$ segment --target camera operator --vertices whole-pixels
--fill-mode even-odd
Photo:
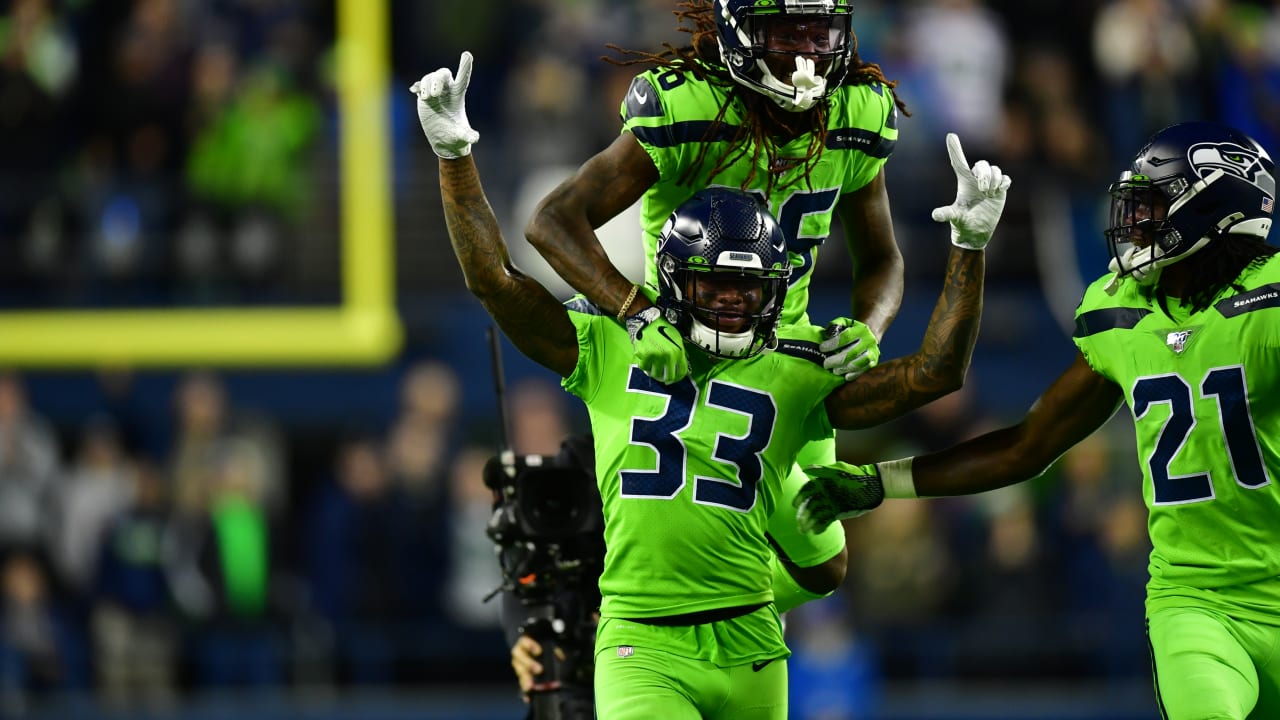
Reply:
[[[604,546],[602,505],[594,478],[594,455],[591,435],[567,436],[556,456],[515,456],[507,452],[490,461],[485,474],[486,484],[495,491],[496,503],[487,533],[497,542],[504,576],[502,622],[509,643],[521,650],[511,658],[526,702],[530,704],[529,720],[591,720],[594,716],[592,686],[594,645],[600,599],[598,583],[603,564]],[[532,662],[532,654],[541,655],[545,648],[551,654],[541,662]]]
[[[511,663],[525,702],[529,703],[531,699],[542,687],[540,681],[550,668],[542,663],[543,646],[529,634],[520,632],[520,626],[525,616],[523,608],[511,593],[504,595],[503,622],[511,648]],[[585,702],[588,713],[584,717],[593,718],[592,689],[590,683],[590,666],[587,666],[587,683],[582,687],[575,686],[571,691]],[[586,648],[585,660],[590,664],[594,641],[594,628],[600,616],[593,607],[589,612],[590,643]],[[553,661],[561,667],[570,662],[563,647],[557,645],[552,650]],[[566,602],[582,601],[581,596],[561,598]],[[530,710],[529,720],[543,720]]]

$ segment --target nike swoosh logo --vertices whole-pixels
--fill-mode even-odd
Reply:
[[[632,93],[636,98],[640,104],[645,104],[647,101],[647,93],[641,91],[637,89]]]
[[[659,334],[673,344],[673,345],[680,346],[681,344],[679,340],[671,337],[666,331],[669,326],[660,326],[658,329]]]
[[[758,672],[768,665],[774,661],[774,659],[767,659],[767,660],[752,662],[752,672]]]

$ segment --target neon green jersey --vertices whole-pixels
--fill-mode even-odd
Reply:
[[[818,249],[830,233],[833,211],[840,196],[866,186],[876,177],[897,143],[897,112],[891,91],[879,83],[840,87],[828,100],[827,142],[806,183],[804,165],[798,162],[771,169],[763,152],[749,189],[763,195],[771,172],[778,172],[768,203],[787,239],[793,271],[781,321],[784,325],[807,322],[808,289]],[[660,231],[673,210],[697,190],[710,186],[741,187],[751,171],[751,149],[739,150],[739,158],[713,179],[709,175],[728,148],[728,143],[744,121],[742,108],[736,103],[728,109],[716,137],[708,139],[705,134],[719,112],[729,88],[669,69],[654,69],[637,76],[621,104],[624,132],[632,132],[656,165],[661,178],[643,195],[641,211],[646,253],[646,283],[657,288],[657,269],[653,262]],[[806,134],[777,149],[781,157],[803,158],[807,153],[810,136]],[[681,182],[708,142],[707,153],[696,173]]]
[[[1192,315],[1177,305],[1169,317],[1151,295],[1126,280],[1112,296],[1102,290],[1110,275],[1091,284],[1076,313],[1075,342],[1093,369],[1120,386],[1134,418],[1153,548],[1150,558],[1151,587],[1180,586],[1203,589],[1259,583],[1271,587],[1280,574],[1280,362],[1280,261],[1277,254],[1260,267],[1246,270],[1237,280],[1244,290],[1226,289],[1208,309]]]
[[[587,404],[595,442],[597,479],[604,506],[606,557],[600,584],[603,616],[626,618],[662,617],[771,601],[770,547],[765,532],[784,479],[804,444],[828,436],[832,430],[824,405],[826,395],[843,381],[814,362],[819,330],[808,326],[791,331],[798,336],[778,350],[740,360],[719,360],[690,349],[691,376],[670,386],[657,383],[633,365],[634,350],[625,329],[579,295],[565,304],[577,329],[580,359],[563,386]]]

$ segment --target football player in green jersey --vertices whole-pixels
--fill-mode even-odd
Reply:
[[[1280,256],[1268,241],[1276,192],[1275,164],[1264,149],[1239,130],[1213,123],[1195,122],[1173,125],[1157,133],[1110,188],[1112,207],[1107,237],[1113,257],[1109,274],[1092,283],[1076,311],[1076,360],[1041,396],[1021,422],[932,454],[858,467],[845,464],[808,470],[814,478],[796,497],[800,525],[813,528],[874,506],[879,497],[936,497],[981,492],[1036,477],[1067,450],[1102,426],[1125,402],[1134,418],[1151,542],[1146,608],[1159,702],[1166,719],[1280,718],[1280,362]]]
[[[858,58],[850,0],[694,0],[680,5],[681,29],[691,33],[691,45],[657,54],[633,52],[628,62],[653,66],[635,77],[620,106],[624,126],[618,138],[542,201],[525,230],[529,241],[568,284],[622,323],[656,326],[653,332],[634,333],[636,365],[659,382],[677,382],[689,371],[679,333],[655,331],[668,323],[646,294],[612,265],[593,230],[640,200],[646,258],[646,286],[656,288],[657,272],[653,259],[660,231],[673,210],[697,190],[709,186],[737,187],[764,198],[782,228],[793,268],[781,324],[808,324],[809,284],[818,253],[838,212],[854,268],[851,317],[832,321],[820,345],[826,369],[850,381],[877,363],[879,340],[898,312],[903,292],[903,264],[893,230],[883,167],[897,141],[898,111],[905,111],[879,67]],[[785,558],[774,581],[782,609],[831,593],[843,582],[847,566],[844,531],[838,527],[818,536],[799,533],[785,502],[770,531]],[[835,434],[809,445],[801,458],[805,464],[835,461]],[[788,477],[788,498],[806,481],[798,465]]]
[[[955,135],[948,136],[948,148],[959,185],[956,202],[945,208],[953,239],[946,281],[919,351],[880,365],[851,382],[822,368],[821,329],[808,325],[779,327],[792,270],[782,229],[757,197],[733,188],[705,188],[677,207],[664,226],[656,253],[658,287],[650,300],[663,310],[665,325],[630,321],[625,328],[582,295],[561,304],[546,289],[514,267],[469,152],[478,137],[468,124],[463,101],[472,59],[464,54],[456,79],[447,68],[426,75],[415,86],[420,122],[439,160],[441,192],[451,242],[468,286],[518,349],[560,376],[565,388],[585,402],[593,429],[596,475],[603,504],[606,553],[600,584],[600,620],[595,647],[595,703],[599,718],[784,718],[787,712],[786,649],[774,596],[768,526],[801,448],[837,428],[862,428],[886,421],[961,387],[976,339],[982,300],[983,250],[1001,214],[1010,179],[984,161],[969,167]],[[678,334],[690,370],[682,379],[663,384],[638,369],[634,361],[633,334]]]

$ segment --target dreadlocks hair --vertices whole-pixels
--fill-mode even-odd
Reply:
[[[673,12],[678,21],[677,31],[691,34],[691,44],[679,48],[664,42],[662,51],[656,53],[622,48],[611,43],[606,47],[626,57],[619,59],[606,56],[601,59],[617,66],[647,65],[668,68],[721,87],[725,98],[705,133],[698,155],[677,181],[681,184],[690,185],[703,166],[712,140],[720,137],[726,127],[725,118],[730,107],[739,103],[745,117],[752,119],[734,128],[726,150],[715,162],[708,176],[710,182],[744,156],[750,156],[750,169],[740,188],[746,191],[755,179],[761,155],[767,160],[766,167],[782,167],[775,143],[776,138],[793,138],[807,132],[810,138],[806,154],[800,161],[804,169],[799,179],[812,189],[810,174],[820,157],[827,138],[828,109],[825,102],[799,113],[789,112],[762,95],[737,83],[723,64],[720,54],[712,0],[683,0]],[[886,78],[878,64],[863,61],[856,53],[856,34],[853,39],[855,49],[841,86],[878,83],[892,90],[898,83]],[[899,111],[907,117],[911,114],[895,92],[894,101]],[[776,174],[771,172],[766,181],[766,195],[774,190]],[[788,166],[797,162],[787,158]]]
[[[1260,265],[1280,250],[1260,238],[1249,235],[1226,235],[1216,239],[1195,255],[1196,271],[1190,275],[1183,293],[1182,303],[1193,312],[1199,312],[1209,307],[1224,288],[1230,287],[1241,293],[1246,289],[1238,282],[1239,276],[1248,268]],[[1158,281],[1153,289],[1160,288]]]

